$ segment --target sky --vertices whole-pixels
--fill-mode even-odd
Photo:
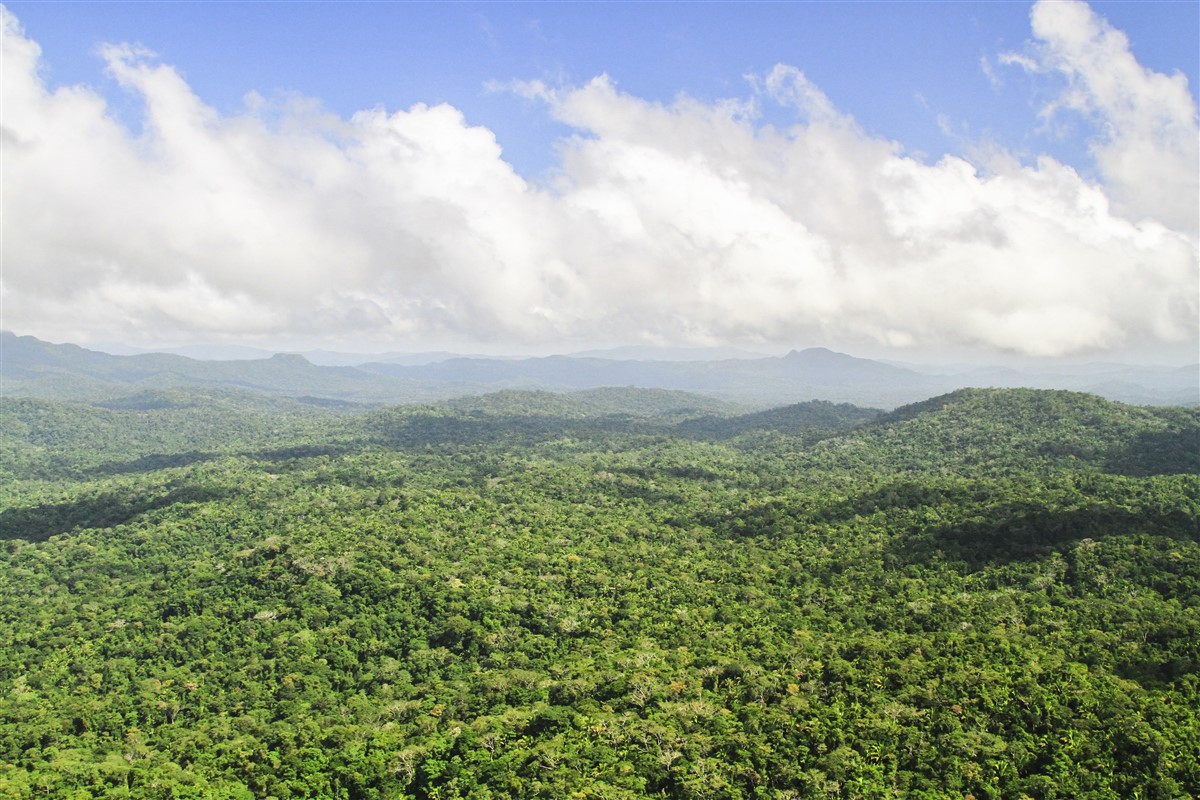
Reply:
[[[734,346],[768,352],[820,345],[860,355],[1117,359],[1194,364],[1200,335],[1200,131],[1197,126],[1200,4],[1193,2],[1043,2],[548,3],[8,3],[0,14],[0,179],[2,328],[55,341],[162,347],[199,343],[242,344],[278,350],[556,352],[623,345]]]

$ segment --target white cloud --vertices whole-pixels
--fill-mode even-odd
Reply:
[[[1093,118],[1099,131],[1091,148],[1117,213],[1136,219],[1154,219],[1176,229],[1195,233],[1200,225],[1200,137],[1197,124],[1197,109],[1183,74],[1163,75],[1138,64],[1127,37],[1079,0],[1039,0],[1030,16],[1037,43],[1031,55],[1008,55],[1005,61],[1031,71],[1054,72],[1066,78],[1067,88],[1042,111],[1050,119],[1065,109]]]
[[[900,144],[869,136],[799,70],[782,64],[755,82],[752,96],[709,104],[685,97],[664,105],[625,94],[605,75],[579,87],[514,84],[510,90],[541,103],[576,134],[560,143],[561,167],[549,186],[530,185],[506,163],[494,136],[447,105],[367,110],[340,120],[304,98],[272,104],[252,94],[239,114],[223,116],[204,104],[175,70],[125,46],[103,49],[110,75],[145,104],[143,130],[123,128],[95,92],[78,87],[49,90],[38,76],[38,48],[3,11],[4,326],[25,333],[75,340],[220,338],[282,343],[404,346],[441,337],[558,346],[601,341],[881,344],[936,347],[954,343],[1047,356],[1130,344],[1196,340],[1197,234],[1182,222],[1186,197],[1157,202],[1146,190],[1168,163],[1177,169],[1196,154],[1180,144],[1197,129],[1169,79],[1122,62],[1106,78],[1097,52],[1118,53],[1112,31],[1097,22],[1083,38],[1039,5],[1033,31],[1046,42],[1038,63],[1075,76],[1070,106],[1109,119],[1114,132],[1096,145],[1106,184],[1097,186],[1049,157],[1027,166],[996,153],[983,170],[959,157],[928,164],[905,155]],[[768,102],[795,109],[797,122],[786,130],[759,123],[757,110]],[[1159,101],[1171,106],[1151,124],[1138,116]]]

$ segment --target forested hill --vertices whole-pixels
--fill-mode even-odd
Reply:
[[[367,411],[230,390],[170,388],[90,405],[26,398],[0,402],[0,798],[420,798],[974,798],[986,800],[1200,797],[1200,487],[1197,409],[1130,407],[1075,392],[967,389],[886,413],[820,401],[751,413],[683,393],[621,389],[571,395],[525,392]]]
[[[699,414],[734,415],[745,411],[744,406],[684,391],[625,386],[596,388],[565,393],[544,391],[510,390],[458,398],[444,402],[445,406],[456,411],[489,416],[527,416],[581,418],[622,415],[663,420],[690,418]]]
[[[0,432],[0,474],[16,477],[81,476],[87,470],[130,471],[140,464],[164,466],[223,455],[269,453],[301,440],[309,447],[352,449],[386,443],[471,446],[501,440],[528,444],[569,435],[594,436],[636,433],[778,448],[783,441],[804,451],[796,457],[810,466],[844,473],[889,471],[992,474],[1037,469],[1100,471],[1134,475],[1200,472],[1199,408],[1130,406],[1079,393],[1039,390],[963,390],[888,412],[814,400],[759,412],[739,413],[740,407],[685,392],[625,388],[590,390],[569,394],[511,390],[428,405],[399,406],[367,413],[359,406],[291,400],[241,392],[178,389],[147,391],[95,405],[28,399],[0,399],[5,426]]]
[[[818,464],[849,471],[889,469],[907,472],[953,472],[959,474],[1000,474],[1038,470],[1101,472],[1130,475],[1200,473],[1200,408],[1130,406],[1075,392],[1020,389],[966,389],[901,408],[881,416],[846,438],[821,443],[809,456],[814,466]]]

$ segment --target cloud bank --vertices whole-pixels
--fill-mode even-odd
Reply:
[[[954,156],[930,164],[906,155],[900,144],[868,135],[795,67],[782,65],[755,80],[744,98],[709,104],[683,97],[664,105],[625,94],[605,75],[580,86],[512,85],[574,131],[560,146],[561,168],[544,184],[527,182],[508,165],[494,136],[448,105],[366,110],[342,120],[303,98],[272,103],[252,94],[239,114],[223,116],[204,104],[174,69],[127,45],[102,48],[109,75],[144,104],[144,124],[135,132],[118,122],[99,94],[84,87],[48,88],[39,76],[40,52],[8,11],[0,12],[3,40],[4,327],[53,339],[152,341],[189,339],[404,346],[437,339],[551,346],[605,342],[966,346],[1040,356],[1090,352],[1134,344],[1195,342],[1198,324],[1198,131],[1195,105],[1182,76],[1157,75],[1136,63],[1126,39],[1081,3],[1051,2],[1033,7],[1031,48],[1002,59],[1023,69],[1060,77],[1065,90],[1043,115],[1080,114],[1097,127],[1093,150],[1100,183],[1047,156],[1025,164],[1005,156],[978,165]],[[769,102],[794,110],[795,124],[785,129],[758,123],[757,110]]]

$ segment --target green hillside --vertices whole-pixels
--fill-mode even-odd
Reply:
[[[831,441],[808,456],[812,463],[841,469],[896,470],[933,473],[949,470],[971,474],[997,474],[1035,470],[1102,472],[1139,475],[1200,472],[1200,408],[1128,406],[1081,393],[1030,389],[967,389],[898,409],[843,440]]]
[[[110,401],[99,406],[32,399],[0,398],[0,477],[10,480],[64,478],[178,465],[203,457],[271,446],[279,440],[290,440],[310,431],[319,436],[330,436],[338,424],[325,404],[315,406],[311,403],[226,391],[198,391],[193,389],[143,392]]]
[[[701,395],[676,390],[624,387],[609,387],[564,393],[544,391],[508,390],[447,400],[443,405],[458,412],[510,417],[529,416],[571,418],[592,418],[602,416],[626,416],[664,420],[689,418],[704,414],[732,415],[746,410],[741,406]]]
[[[844,403],[839,404],[816,400],[784,406],[736,416],[707,416],[684,421],[679,426],[679,432],[703,438],[709,437],[726,438],[748,433],[768,431],[793,435],[804,432],[817,431],[828,432],[848,429],[877,418],[882,412],[875,409],[867,409]]]
[[[0,486],[0,797],[139,798],[999,798],[1180,798],[1200,795],[1200,494],[1195,410],[1134,408],[1079,394],[1016,390],[965,391],[887,413],[812,403],[755,415],[697,405],[691,397],[617,390],[582,396],[515,392],[452,405],[389,408],[351,416],[307,404],[265,407],[236,394],[187,405],[186,394],[150,395],[112,409],[14,399],[0,405],[8,477]]]

